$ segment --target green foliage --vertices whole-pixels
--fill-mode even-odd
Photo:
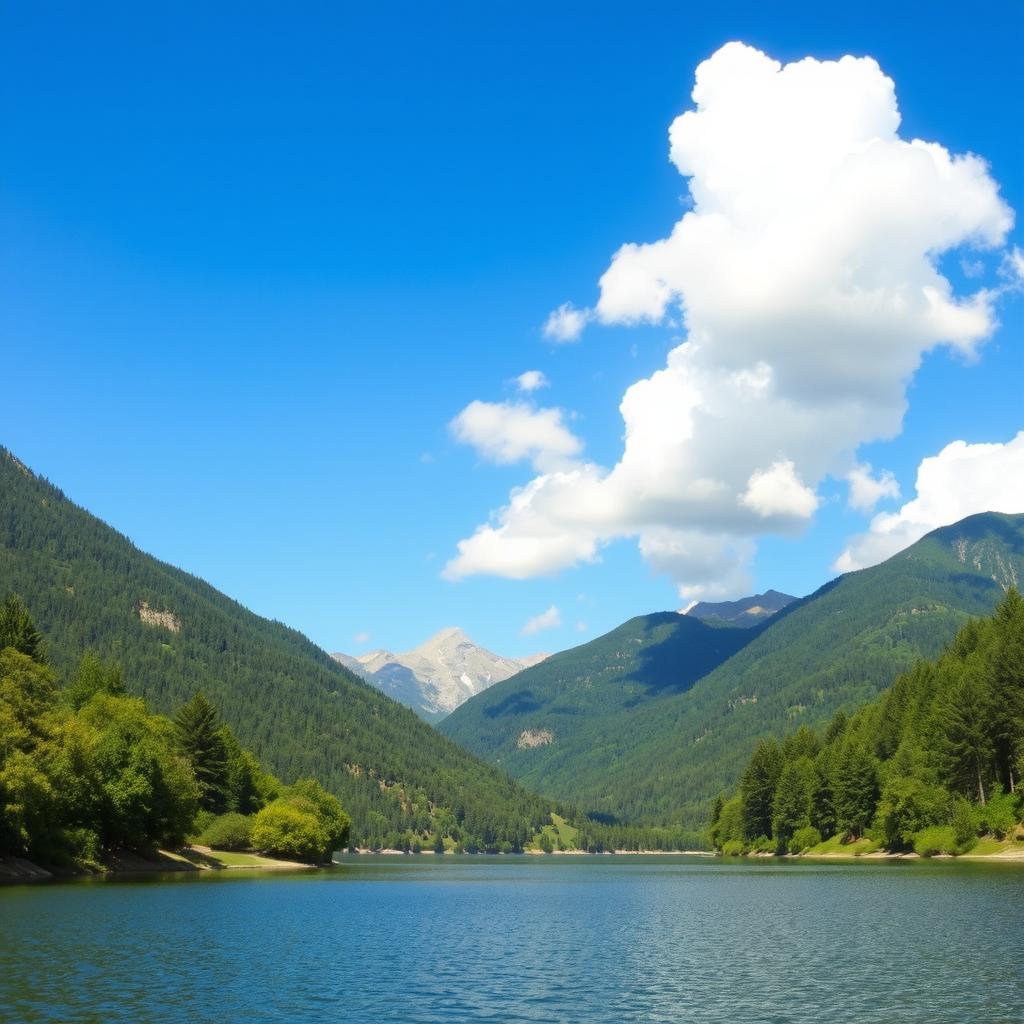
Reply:
[[[82,657],[68,685],[63,692],[64,700],[77,711],[97,693],[105,693],[118,696],[126,695],[120,666],[115,661],[105,661],[91,651],[87,651]]]
[[[722,805],[710,836],[720,850],[738,837],[722,824],[730,805],[745,803],[743,837],[770,835],[778,849],[794,848],[792,838],[809,822],[821,835],[841,839],[848,846],[867,834],[891,850],[961,853],[973,847],[981,833],[1001,840],[1015,832],[1022,810],[1020,794],[1004,789],[1002,779],[1013,784],[1024,736],[1024,718],[1006,709],[1016,707],[1018,691],[1024,692],[1024,673],[1008,681],[1024,636],[1024,616],[1020,596],[1011,588],[990,619],[970,621],[936,662],[914,664],[883,696],[851,716],[834,719],[813,762],[808,758],[815,749],[813,738],[797,733],[778,748],[766,740],[759,744],[743,772],[738,795]],[[762,833],[764,799],[775,777],[771,831]]]
[[[782,769],[782,754],[774,740],[762,740],[755,749],[740,780],[740,792],[742,811],[742,826],[744,838],[752,841],[755,837],[771,835],[776,789]]]
[[[276,856],[311,862],[322,862],[330,857],[330,842],[327,829],[313,812],[294,805],[285,799],[278,799],[257,813],[252,824],[251,841],[255,849]]]
[[[228,753],[218,711],[200,691],[180,708],[173,719],[178,747],[189,763],[199,787],[201,808],[218,813],[224,810],[228,801]]]
[[[799,744],[789,748],[791,754],[799,755],[791,760],[785,760],[774,795],[772,819],[772,834],[781,850],[787,849],[793,836],[797,831],[810,827],[813,799],[818,784],[814,763],[809,756],[800,752],[811,748]],[[788,748],[783,744],[783,757]]]
[[[942,854],[953,855],[959,852],[958,845],[954,829],[947,825],[934,825],[921,830],[913,836],[913,850],[922,857],[929,857]]]
[[[42,635],[35,625],[26,606],[18,596],[11,594],[0,604],[0,650],[10,648],[40,663],[46,661],[43,639]]]
[[[252,845],[253,818],[236,812],[229,812],[215,818],[203,829],[198,838],[198,842],[217,850],[241,851],[250,849]]]
[[[821,833],[815,827],[808,825],[795,830],[789,840],[787,849],[790,854],[799,854],[822,843]]]

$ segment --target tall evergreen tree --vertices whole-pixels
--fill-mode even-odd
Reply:
[[[1024,750],[1024,600],[1016,588],[1011,588],[996,610],[994,621],[994,644],[990,664],[992,695],[992,741],[1000,780],[1011,793],[1015,791],[1017,783],[1016,767]]]
[[[750,841],[762,836],[770,837],[772,833],[772,822],[775,793],[782,767],[782,757],[778,746],[774,739],[767,739],[759,742],[742,776],[740,786],[744,837]]]
[[[42,635],[35,625],[26,607],[18,596],[11,594],[0,605],[0,650],[12,648],[40,663],[46,662]]]
[[[218,812],[224,811],[227,795],[228,783],[228,757],[219,715],[217,708],[199,691],[195,696],[180,708],[174,720],[177,741],[180,749],[190,763],[200,789],[200,805],[203,809]]]
[[[812,800],[817,780],[813,761],[807,755],[785,763],[780,775],[773,802],[773,836],[783,853],[795,830],[811,825]]]
[[[874,815],[879,793],[878,771],[875,759],[862,745],[849,743],[840,752],[835,763],[833,785],[837,829],[855,838],[863,834]]]
[[[990,722],[989,709],[991,704],[983,681],[977,678],[973,669],[967,669],[959,680],[942,694],[936,705],[934,713],[938,736],[937,753],[944,775],[955,788],[967,795],[975,795],[983,806],[986,802],[986,783],[991,771],[994,750],[989,728]]]

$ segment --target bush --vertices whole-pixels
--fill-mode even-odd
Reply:
[[[923,857],[929,857],[941,854],[955,855],[958,851],[955,832],[952,826],[929,826],[915,834],[913,843],[914,851]]]
[[[1003,793],[999,787],[995,787],[988,802],[985,806],[977,808],[978,821],[981,833],[990,833],[998,839],[1003,839],[1014,832],[1018,821],[1017,799],[1015,794]]]
[[[821,835],[818,829],[812,826],[806,826],[795,831],[788,844],[788,852],[791,854],[799,854],[808,849],[821,843],[822,839]]]
[[[248,850],[252,844],[253,819],[237,812],[229,812],[213,819],[199,836],[199,843],[215,849],[231,851]]]
[[[767,837],[762,835],[751,841],[749,848],[749,853],[775,853],[778,844],[773,840]]]
[[[722,854],[726,856],[741,856],[745,853],[743,841],[738,840],[729,840],[722,844]]]
[[[315,814],[300,809],[279,798],[255,815],[252,826],[251,843],[255,849],[274,855],[306,861],[319,862],[326,860],[331,854],[330,836]]]

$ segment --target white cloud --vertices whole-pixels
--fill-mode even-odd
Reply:
[[[881,499],[887,498],[896,499],[900,497],[899,485],[891,471],[883,470],[876,476],[870,464],[859,463],[845,475],[849,485],[848,502],[849,506],[857,511],[871,512]]]
[[[556,408],[536,409],[526,403],[492,403],[474,400],[448,424],[456,441],[472,446],[486,460],[499,464],[510,464],[528,458],[539,473],[573,464],[582,449],[582,442],[564,425],[562,411]]]
[[[899,552],[935,528],[953,523],[972,514],[988,511],[1015,513],[1024,512],[1024,430],[1007,443],[969,444],[961,440],[953,441],[936,455],[923,459],[917,471],[916,497],[894,513],[881,513],[872,520],[868,532],[854,537],[835,563],[837,571],[845,572],[874,565]]]
[[[620,405],[625,434],[622,455],[612,468],[578,462],[546,471],[512,493],[508,504],[460,544],[445,572],[450,579],[481,572],[524,578],[595,559],[603,543],[635,536],[651,565],[674,576],[683,597],[722,595],[744,586],[757,535],[792,530],[815,513],[818,486],[826,476],[846,476],[860,445],[900,434],[908,385],[926,352],[943,345],[971,357],[996,326],[993,304],[1001,289],[981,287],[959,296],[937,266],[947,251],[1001,246],[1013,220],[981,158],[953,155],[936,143],[901,139],[894,86],[870,57],[781,65],[756,50],[733,42],[698,67],[692,108],[674,121],[670,133],[671,160],[689,180],[691,205],[665,240],[621,246],[600,281],[600,296],[593,317],[606,324],[682,321],[687,340],[669,353],[665,367],[627,388]],[[562,313],[586,314],[566,304],[548,323],[561,324]]]
[[[371,632],[361,631],[355,634],[353,638],[355,643],[359,645],[363,645],[369,643],[372,638]]]
[[[591,315],[589,310],[578,308],[567,302],[560,306],[549,315],[543,327],[543,336],[556,344],[566,344],[578,341]]]
[[[562,625],[560,611],[556,606],[552,605],[545,611],[528,619],[520,631],[523,636],[533,635],[539,632],[558,627]]]
[[[516,377],[515,382],[519,390],[526,393],[532,392],[549,386],[550,382],[544,373],[539,370],[528,370]]]
[[[789,459],[775,461],[767,470],[757,470],[750,476],[746,490],[739,498],[739,503],[751,509],[764,519],[774,516],[786,516],[805,520],[813,514],[819,503],[817,496],[798,479],[794,463]]]

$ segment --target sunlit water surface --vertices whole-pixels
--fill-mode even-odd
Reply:
[[[0,888],[0,1021],[33,1022],[424,1022],[813,1022],[995,1024],[1024,1021],[1024,865],[925,863],[734,863],[687,857],[508,857],[486,858],[354,858],[327,872],[281,875],[232,872],[128,882],[93,881]]]

